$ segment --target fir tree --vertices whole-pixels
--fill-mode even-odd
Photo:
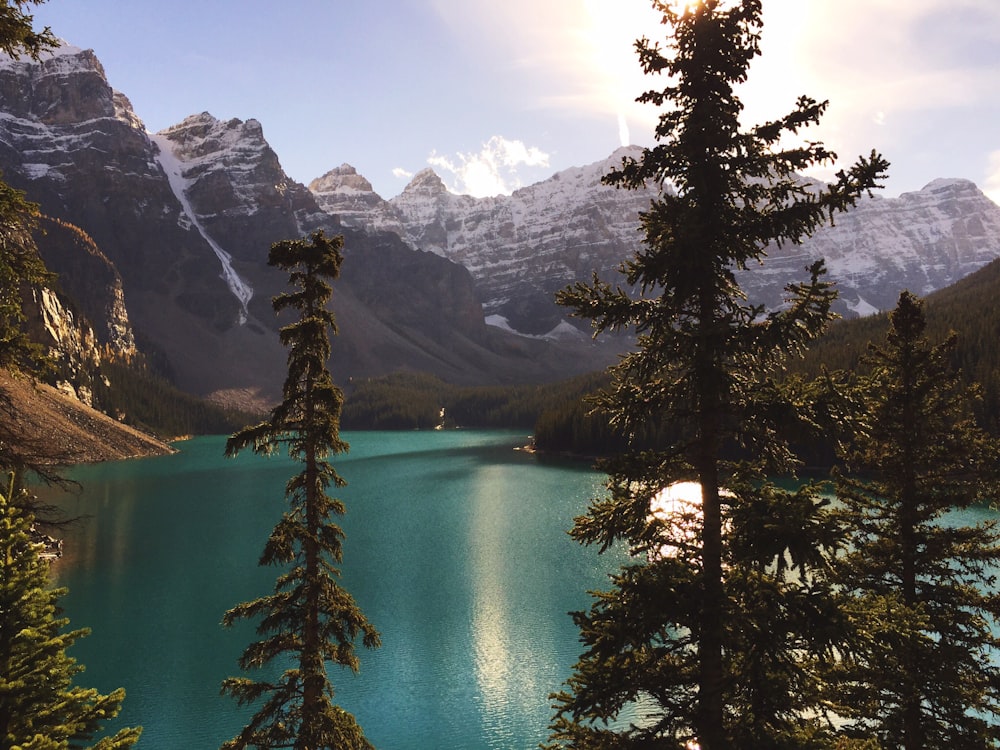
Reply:
[[[84,629],[65,631],[69,620],[60,616],[59,599],[67,592],[50,587],[48,565],[41,559],[33,537],[34,516],[28,509],[36,503],[17,481],[21,469],[33,469],[52,479],[56,479],[38,460],[32,446],[8,427],[13,420],[0,420],[0,464],[9,474],[9,485],[0,490],[0,750],[64,750],[83,747],[94,740],[104,722],[117,716],[125,693],[120,688],[108,695],[72,684],[84,668],[65,652],[75,641],[89,633]],[[22,291],[26,286],[48,283],[51,277],[41,260],[32,236],[39,215],[37,206],[27,201],[25,195],[0,180],[0,368],[10,373],[36,375],[46,362],[42,348],[30,341],[23,329]],[[25,54],[35,59],[58,43],[49,28],[36,33],[27,10],[42,0],[14,0],[0,5],[0,50],[16,58]],[[134,746],[141,732],[141,728],[127,728],[93,743],[94,750],[115,750]],[[14,407],[6,394],[0,393],[0,408],[11,414]]]
[[[44,361],[41,347],[30,342],[23,330],[22,290],[25,285],[46,283],[53,279],[39,256],[32,235],[40,215],[38,206],[26,200],[25,193],[14,189],[0,179],[0,365],[3,369],[36,370]],[[14,0],[0,4],[0,50],[16,59],[25,55],[37,60],[45,52],[59,45],[48,26],[39,33],[33,27],[33,18],[28,12],[32,6],[41,4],[45,0]]]
[[[303,469],[285,485],[289,507],[271,534],[259,564],[283,566],[273,594],[233,607],[223,618],[227,626],[241,619],[256,620],[259,640],[246,648],[239,662],[242,670],[257,670],[288,659],[291,664],[277,679],[228,678],[222,688],[242,704],[264,701],[240,735],[226,743],[223,748],[294,748],[301,750],[371,748],[352,715],[333,703],[334,691],[327,674],[328,662],[358,671],[354,643],[360,635],[366,648],[378,647],[379,637],[348,592],[337,583],[342,555],[343,530],[331,520],[346,511],[341,501],[328,497],[327,488],[346,484],[326,458],[349,449],[338,433],[343,397],[326,366],[331,353],[328,330],[336,331],[334,315],[327,307],[333,292],[329,282],[340,276],[343,237],[328,238],[318,231],[308,240],[276,242],[270,250],[269,264],[288,272],[292,290],[273,298],[275,312],[294,310],[298,317],[279,332],[283,343],[288,349],[288,375],[283,388],[283,400],[272,410],[269,420],[236,433],[227,442],[226,453],[233,457],[246,447],[266,456],[285,448]]]
[[[47,271],[38,253],[32,234],[36,226],[39,213],[38,206],[26,200],[24,194],[0,182],[0,333],[0,368],[36,371],[43,366],[45,360],[43,348],[30,340],[24,330],[23,289],[29,285],[44,285],[52,282],[53,275]]]
[[[13,502],[24,490],[18,490],[11,473],[9,485],[0,495],[0,750],[64,750],[83,747],[94,740],[103,723],[117,715],[124,697],[122,688],[104,696],[96,690],[73,685],[73,680],[84,668],[65,652],[74,642],[88,633],[85,629],[65,630],[68,620],[59,616],[58,600],[67,592],[49,587],[48,563],[40,558],[31,534],[32,518],[19,507],[24,502]],[[89,746],[96,750],[113,750],[132,747],[139,738],[140,728],[126,728]]]
[[[906,291],[890,316],[890,329],[882,346],[871,347],[866,360],[872,369],[862,383],[861,426],[845,457],[852,474],[871,479],[841,478],[837,491],[855,535],[841,566],[843,585],[856,594],[856,615],[869,646],[844,663],[839,675],[841,711],[853,733],[877,736],[883,747],[910,750],[996,748],[1000,740],[1000,670],[997,666],[1000,605],[995,572],[1000,561],[1000,529],[994,520],[976,525],[958,524],[948,513],[997,500],[996,463],[999,448],[976,424],[972,414],[977,391],[963,384],[950,363],[956,343],[954,334],[936,346],[926,340],[922,302]]]
[[[34,27],[33,17],[29,12],[33,6],[42,5],[46,0],[6,0],[0,7],[0,50],[15,58],[25,55],[37,60],[42,53],[58,46],[58,41],[48,26],[38,32]]]
[[[850,630],[825,572],[843,537],[823,501],[809,488],[790,493],[768,483],[766,476],[791,471],[796,463],[781,436],[781,427],[803,417],[799,395],[781,392],[771,381],[784,363],[827,325],[834,292],[822,279],[822,262],[812,265],[808,282],[789,287],[787,308],[769,314],[746,299],[735,273],[763,261],[769,243],[797,242],[876,185],[888,164],[873,152],[820,191],[806,186],[796,173],[836,158],[819,143],[787,148],[787,136],[819,120],[827,105],[803,96],[787,116],[743,132],[740,128],[741,103],[734,92],[760,48],[761,2],[705,0],[676,9],[673,3],[653,2],[672,34],[667,51],[643,38],[636,45],[645,73],[665,75],[665,87],[644,93],[638,100],[664,107],[656,131],[658,144],[605,179],[625,189],[657,184],[662,190],[641,218],[645,245],[620,268],[635,297],[598,279],[566,289],[558,299],[601,331],[634,329],[638,347],[612,369],[613,384],[595,402],[617,430],[629,436],[642,434],[650,425],[668,425],[668,440],[650,451],[631,450],[607,462],[609,497],[597,499],[571,532],[579,542],[605,548],[623,542],[634,555],[587,612],[574,613],[586,649],[564,691],[555,696],[553,748],[765,748],[819,747],[833,742],[822,715],[820,663],[848,645]],[[651,499],[664,488],[686,480],[700,484],[700,513],[666,519],[651,514]]]

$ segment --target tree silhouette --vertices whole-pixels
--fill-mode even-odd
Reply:
[[[1000,530],[995,520],[974,524],[955,519],[954,511],[996,501],[998,444],[976,425],[973,412],[977,389],[963,385],[950,363],[957,342],[954,334],[935,346],[926,339],[922,302],[905,291],[890,316],[890,329],[881,345],[871,347],[865,360],[872,370],[861,380],[860,423],[845,455],[850,475],[841,476],[837,490],[847,521],[854,530],[850,551],[839,564],[842,585],[856,595],[855,614],[868,645],[843,663],[837,674],[841,710],[852,733],[876,736],[885,749],[995,748],[1000,740],[1000,672],[995,661],[1000,644],[996,634],[1000,612],[996,572],[1000,557]]]
[[[233,457],[249,446],[257,454],[270,455],[285,447],[302,468],[286,485],[288,508],[270,535],[259,564],[282,566],[273,594],[239,605],[225,613],[224,625],[244,619],[256,620],[259,640],[246,648],[239,662],[242,670],[258,670],[277,660],[288,659],[292,664],[276,679],[227,678],[222,688],[242,704],[264,701],[243,731],[223,748],[294,748],[301,750],[371,748],[352,715],[333,703],[334,691],[326,670],[328,662],[358,670],[354,644],[359,635],[367,648],[378,647],[379,637],[348,592],[337,583],[344,533],[331,519],[346,512],[342,502],[328,496],[327,488],[346,484],[326,458],[349,449],[338,433],[343,394],[333,381],[327,366],[331,351],[328,330],[336,331],[335,317],[328,307],[333,292],[329,282],[339,277],[344,239],[317,232],[306,240],[277,242],[270,249],[269,264],[288,272],[292,290],[273,298],[275,312],[294,310],[298,317],[279,331],[282,343],[288,348],[288,375],[283,388],[283,400],[272,410],[269,420],[236,433],[227,441],[226,454]]]
[[[746,299],[735,272],[762,262],[769,244],[796,243],[875,186],[888,164],[874,152],[819,190],[807,184],[797,173],[835,157],[818,142],[788,147],[787,138],[820,119],[827,105],[803,96],[789,115],[742,132],[739,126],[742,105],[734,90],[759,52],[761,2],[704,0],[684,5],[654,1],[671,33],[666,51],[644,38],[636,45],[644,72],[665,78],[664,88],[647,91],[638,100],[663,107],[656,130],[658,144],[605,178],[608,183],[632,189],[653,183],[662,189],[641,218],[644,246],[620,267],[633,296],[596,278],[560,293],[559,301],[593,323],[595,331],[634,330],[638,345],[612,369],[613,384],[594,403],[625,436],[641,435],[651,426],[668,426],[666,442],[649,451],[631,450],[607,462],[609,496],[596,500],[571,531],[576,540],[604,549],[623,542],[634,556],[612,579],[613,590],[598,593],[590,611],[574,614],[586,649],[564,691],[556,696],[553,748],[812,747],[832,740],[824,724],[819,663],[842,647],[850,632],[824,572],[843,539],[823,500],[808,488],[789,493],[767,482],[766,476],[789,473],[796,464],[781,435],[784,427],[804,418],[803,395],[783,392],[772,381],[786,360],[826,327],[834,292],[822,279],[822,262],[812,264],[808,282],[790,286],[785,308],[769,313]],[[652,514],[651,501],[666,487],[691,480],[701,486],[697,513]]]

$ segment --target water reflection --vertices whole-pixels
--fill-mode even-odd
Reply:
[[[351,434],[352,451],[337,464],[350,484],[340,494],[347,505],[344,584],[383,635],[383,648],[360,653],[361,674],[333,674],[339,703],[356,715],[372,743],[381,750],[520,750],[535,747],[546,738],[550,713],[548,694],[559,689],[580,653],[577,631],[567,612],[588,606],[587,590],[602,587],[615,561],[575,544],[565,533],[604,480],[580,466],[547,466],[513,450],[524,438],[484,433]],[[280,511],[289,464],[246,456],[232,462],[223,458],[221,437],[187,442],[182,455],[78,470],[85,491],[81,499],[67,498],[67,510],[92,517],[73,532],[59,570],[60,582],[71,589],[64,605],[73,624],[94,630],[73,649],[87,669],[85,683],[105,690],[126,687],[122,723],[144,725],[144,750],[216,747],[243,726],[245,713],[217,692],[221,679],[234,673],[237,657],[253,631],[225,631],[218,623],[226,608],[270,591],[276,571],[255,567],[262,546]]]

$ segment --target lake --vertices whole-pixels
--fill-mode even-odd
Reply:
[[[361,673],[331,669],[337,702],[356,716],[370,741],[381,750],[516,750],[535,747],[548,736],[550,693],[561,688],[582,648],[568,611],[589,608],[588,589],[602,588],[621,559],[578,546],[565,533],[603,487],[603,476],[582,464],[545,461],[515,449],[529,438],[514,432],[346,432],[351,451],[332,460],[349,485],[335,493],[349,508],[341,523],[347,534],[342,582],[381,634],[383,647],[369,652],[359,646]],[[242,728],[248,713],[218,691],[223,678],[237,674],[238,653],[254,638],[249,624],[226,630],[219,623],[226,608],[271,592],[278,570],[256,566],[266,538],[284,507],[284,484],[297,468],[288,458],[223,457],[224,437],[204,437],[180,443],[177,455],[74,468],[69,475],[83,486],[82,494],[58,497],[60,506],[87,519],[65,533],[65,556],[52,566],[58,582],[71,590],[62,601],[72,626],[93,630],[70,651],[87,668],[79,682],[106,692],[121,685],[128,692],[118,725],[143,725],[139,747],[148,750],[198,750],[216,748]]]

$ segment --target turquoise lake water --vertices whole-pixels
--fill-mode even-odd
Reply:
[[[347,432],[351,450],[333,461],[349,486],[335,493],[349,508],[341,523],[347,533],[342,581],[382,636],[383,647],[370,652],[359,647],[361,674],[332,670],[337,702],[355,715],[378,750],[521,750],[545,741],[551,712],[548,694],[559,689],[580,653],[578,634],[567,612],[589,607],[588,590],[606,586],[606,574],[622,560],[576,545],[565,532],[603,486],[603,476],[581,464],[545,462],[514,448],[528,441],[523,434],[496,432]],[[237,656],[254,635],[249,625],[227,630],[219,624],[226,608],[270,592],[278,571],[256,565],[265,540],[284,507],[284,485],[296,467],[286,458],[223,457],[224,436],[180,442],[178,455],[76,468],[70,475],[84,486],[80,496],[63,496],[59,502],[72,514],[88,517],[65,535],[65,555],[53,568],[59,584],[71,589],[62,602],[73,626],[93,629],[71,652],[87,667],[79,682],[106,691],[122,685],[128,693],[119,723],[145,727],[139,747],[148,750],[197,750],[215,748],[238,732],[248,714],[218,692],[222,679],[237,673]]]

